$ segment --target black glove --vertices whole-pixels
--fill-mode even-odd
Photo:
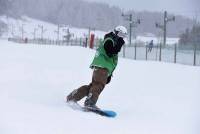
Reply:
[[[118,54],[120,52],[121,48],[124,44],[125,43],[123,39],[124,38],[118,37],[117,36],[116,43],[117,44],[113,44],[113,43],[111,40],[107,40],[104,45],[104,50],[105,48],[106,54],[110,57],[111,57],[115,54]]]
[[[111,79],[111,75],[112,76],[111,74],[107,79],[107,83],[106,84],[110,83]]]
[[[121,46],[125,44],[125,42],[122,37],[119,37],[117,41],[119,45],[120,43]]]
[[[121,48],[125,43],[125,42],[122,37],[118,37],[117,42],[117,46],[116,44],[115,49],[116,53],[119,53],[121,49]]]

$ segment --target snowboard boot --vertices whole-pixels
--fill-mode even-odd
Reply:
[[[70,93],[66,98],[66,100],[67,102],[72,101],[76,102],[81,100],[83,98],[88,95],[90,87],[91,87],[91,84],[82,86],[79,88]]]
[[[86,99],[84,103],[84,105],[86,108],[93,109],[101,109],[96,106],[96,104],[97,100],[94,100],[92,94],[93,93],[89,93],[89,94]]]
[[[77,102],[75,99],[74,95],[77,93],[77,90],[74,90],[73,92],[69,94],[66,98],[66,102],[69,102],[67,103],[72,102]]]

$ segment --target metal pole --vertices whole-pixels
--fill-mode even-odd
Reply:
[[[60,26],[58,24],[57,31],[57,41],[59,41],[59,36]]]
[[[166,46],[166,31],[167,27],[166,29],[167,21],[167,11],[165,11],[164,14],[164,30],[163,35],[164,33],[163,38],[164,36],[163,45]]]
[[[36,38],[36,29],[34,29],[33,35],[34,37],[34,41]]]
[[[123,56],[125,59],[125,45],[123,45]]]
[[[43,33],[44,29],[43,31],[43,25],[41,28],[41,38],[43,41]]]
[[[90,40],[91,28],[92,27],[89,27],[88,32],[88,39],[87,44],[88,42],[87,46],[89,46]]]
[[[131,42],[132,32],[132,15],[131,13],[129,17],[130,25],[130,30],[129,39],[129,43],[131,46]]]
[[[79,41],[81,47],[82,45],[82,38],[79,39],[80,43]]]
[[[34,41],[36,38],[36,33],[37,29],[35,27],[34,29],[33,35],[34,37]]]
[[[147,56],[148,53],[147,48],[147,44],[146,47],[146,61],[148,57]]]
[[[137,52],[136,48],[137,50],[136,46],[137,48],[136,44],[137,46],[136,42],[134,48],[135,46],[135,54],[134,58],[136,61]]]
[[[159,57],[159,61],[161,61],[161,56],[162,58],[161,54],[162,56],[162,51],[161,53],[162,49],[162,43],[160,43],[160,50]]]
[[[167,16],[167,11],[165,11],[164,14],[164,24],[162,25],[158,23],[156,23],[156,27],[157,27],[163,30],[163,46],[167,45],[166,44],[166,40],[167,30],[167,22],[171,21],[175,21],[175,16],[174,16],[170,18]]]
[[[86,40],[85,44],[86,49],[87,48],[88,40],[87,36],[85,42]]]
[[[196,66],[196,53],[197,47],[195,42],[194,47],[194,60],[193,65]]]
[[[176,63],[177,51],[177,44],[175,44],[174,53],[174,63]]]
[[[38,25],[38,26],[41,30],[41,40],[43,40],[43,34],[44,30],[43,25]]]
[[[41,28],[41,38],[43,41],[43,25]]]

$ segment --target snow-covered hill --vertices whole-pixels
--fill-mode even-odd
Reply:
[[[55,40],[58,39],[58,36],[56,31],[58,31],[58,25],[53,24],[46,22],[34,19],[26,16],[22,16],[21,19],[16,19],[4,16],[0,16],[0,21],[4,22],[8,27],[8,31],[5,33],[3,35],[4,38],[13,37],[22,38],[22,31],[24,32],[23,35],[24,39],[25,37],[33,39],[34,37],[37,38],[41,38],[42,31],[41,26],[43,26],[44,33],[43,34],[43,38]],[[62,40],[64,35],[65,36],[66,36],[66,32],[69,28],[69,32],[72,36],[72,38],[85,38],[87,35],[88,37],[89,29],[82,29],[64,25],[59,29],[59,39]],[[140,35],[135,38],[137,39],[133,39],[132,42],[142,42],[146,44],[147,45],[152,39],[156,45],[161,42],[162,42],[162,39],[159,37],[154,36],[156,35],[151,34],[147,34],[145,33],[144,35]],[[100,31],[93,29],[91,29],[90,32],[94,34],[96,38],[103,38],[105,33],[109,31]],[[166,40],[168,45],[173,45],[176,43],[178,43],[179,38],[167,38]],[[34,36],[34,32],[35,30],[35,34]],[[127,39],[126,42],[128,43]],[[23,26],[23,31],[22,29]]]
[[[21,19],[16,19],[4,16],[0,16],[0,21],[1,21],[8,25],[8,30],[4,35],[4,37],[22,37],[22,26],[23,28],[24,34],[23,36],[29,38],[33,39],[34,37],[34,29],[36,29],[35,34],[35,38],[40,38],[41,36],[42,29],[41,26],[43,26],[44,33],[43,34],[43,38],[52,39],[57,39],[57,37],[58,25],[34,19],[26,16],[22,16]],[[69,26],[66,25],[62,25],[59,30],[59,39],[63,39],[63,35],[64,37],[66,34],[66,30],[70,29],[69,30],[70,34],[74,35],[73,36],[72,38],[83,38],[87,36],[88,35],[89,29],[84,29],[76,28]],[[101,38],[104,36],[105,32],[92,29],[91,28],[91,33],[93,33],[97,36],[95,37]]]
[[[94,55],[94,51],[86,48],[74,47],[49,46],[26,44],[17,44],[0,40],[0,133],[3,134],[183,134],[199,134],[200,116],[200,111],[199,107],[200,101],[199,97],[200,91],[200,68],[197,67],[157,62],[136,61],[119,58],[119,63],[111,82],[102,93],[98,102],[98,106],[107,109],[111,109],[117,112],[118,116],[112,119],[103,117],[90,113],[75,111],[68,107],[65,102],[65,96],[74,89],[84,84],[88,84],[91,79],[92,70],[89,69],[89,65]]]

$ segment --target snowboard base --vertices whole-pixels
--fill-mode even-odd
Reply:
[[[71,102],[68,103],[68,104],[72,109],[86,112],[90,112],[103,116],[113,118],[117,116],[117,113],[111,110],[106,110],[93,108],[87,107],[82,106],[77,103]]]

